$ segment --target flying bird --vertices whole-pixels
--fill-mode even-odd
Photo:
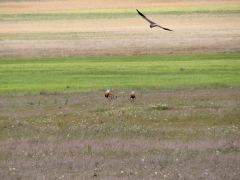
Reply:
[[[163,27],[148,19],[145,15],[138,11],[138,9],[136,9],[139,15],[141,16],[150,23],[150,28],[157,27],[164,29],[164,30],[173,31],[173,30]]]

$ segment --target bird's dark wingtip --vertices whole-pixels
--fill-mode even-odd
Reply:
[[[140,11],[137,10],[139,9],[136,9],[139,15],[142,15],[140,16],[145,17]]]
[[[173,31],[173,30],[166,28],[162,27],[162,29],[169,31]]]

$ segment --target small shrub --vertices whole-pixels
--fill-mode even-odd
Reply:
[[[164,104],[156,104],[152,105],[149,105],[149,109],[152,110],[168,110],[169,109],[168,105]]]

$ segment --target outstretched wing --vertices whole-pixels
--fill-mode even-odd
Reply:
[[[139,9],[136,9],[139,15],[140,15],[152,25],[149,26],[153,27],[157,26],[165,30],[172,31],[173,31],[173,30],[163,27],[150,20],[143,14],[139,11],[137,10]]]
[[[172,31],[173,31],[173,30],[163,27],[157,24],[157,26],[165,30]]]
[[[136,9],[139,15],[141,16],[151,24],[156,24],[154,22],[148,19],[145,15],[138,11],[138,9]]]

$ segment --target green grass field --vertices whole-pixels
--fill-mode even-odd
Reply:
[[[65,57],[43,58],[10,58],[6,59],[2,58],[0,62],[0,70],[1,76],[0,81],[1,85],[0,89],[0,93],[24,92],[55,91],[63,91],[69,86],[68,90],[76,91],[83,90],[104,89],[108,87],[118,89],[128,88],[141,89],[168,88],[181,88],[201,86],[239,86],[240,82],[240,54],[236,53],[230,54],[207,54],[177,55],[151,55],[129,56],[90,57]]]

